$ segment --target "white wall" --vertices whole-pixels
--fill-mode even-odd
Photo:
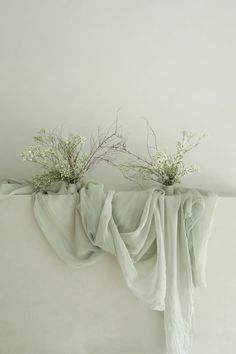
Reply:
[[[164,354],[164,342],[163,321],[160,313],[150,310],[133,296],[126,286],[119,268],[114,258],[107,256],[94,265],[78,270],[73,270],[58,259],[42,235],[33,217],[30,196],[15,196],[8,200],[0,200],[0,354],[145,354]],[[235,218],[236,198],[220,198],[217,205],[209,249],[208,272],[208,289],[197,289],[196,296],[194,343],[193,354],[236,354],[236,329],[235,325],[236,311],[235,301],[236,295],[236,282],[234,272],[236,265],[235,251],[236,247],[236,223]]]
[[[132,148],[144,153],[145,145],[145,124],[139,117],[146,117],[158,134],[160,145],[172,148],[175,141],[182,129],[209,133],[208,137],[189,159],[201,166],[202,174],[187,178],[185,184],[212,189],[223,195],[236,195],[235,133],[236,125],[235,115],[236,43],[235,1],[230,0],[50,0],[0,0],[0,117],[1,121],[0,138],[0,177],[29,177],[37,171],[35,167],[20,160],[19,153],[31,142],[31,138],[41,126],[50,129],[64,124],[64,132],[78,131],[87,136],[99,126],[107,127],[114,120],[116,113],[120,107],[120,120],[129,137]],[[130,188],[129,184],[110,167],[108,174],[103,166],[91,175],[112,188]]]

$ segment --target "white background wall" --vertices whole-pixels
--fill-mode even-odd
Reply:
[[[30,177],[37,171],[37,167],[20,161],[19,153],[31,142],[31,138],[41,126],[49,129],[63,125],[65,132],[78,132],[87,136],[99,126],[106,127],[114,121],[118,108],[121,123],[127,133],[132,148],[141,153],[145,151],[145,124],[140,117],[146,117],[158,134],[160,146],[172,148],[181,130],[186,129],[199,133],[205,132],[210,135],[188,159],[200,165],[202,173],[185,179],[185,185],[209,188],[222,195],[236,196],[235,132],[236,126],[235,84],[236,80],[236,3],[232,0],[22,0],[0,0],[0,177]],[[94,274],[92,268],[77,274],[69,272],[51,252],[31,221],[27,222],[30,210],[27,197],[23,200],[18,197],[0,206],[1,232],[0,285],[0,334],[11,354],[17,344],[16,354],[36,354],[32,343],[45,343],[44,354],[77,353],[77,341],[83,337],[88,339],[80,343],[80,354],[124,354],[147,354],[156,354],[156,346],[163,348],[162,318],[145,308],[126,289],[117,265],[110,259],[99,265]],[[236,285],[234,280],[235,258],[235,199],[223,199],[218,207],[210,250],[208,288],[197,292],[195,341],[194,354],[235,354]],[[90,176],[104,182],[108,188],[126,189],[135,187],[122,179],[121,175],[111,167],[101,166]],[[102,338],[102,334],[105,338],[98,349],[91,338]],[[102,283],[95,284],[96,274],[102,275]],[[109,312],[103,312],[105,300],[109,302]],[[112,351],[105,348],[111,341],[114,345]],[[8,315],[10,305],[13,317]],[[13,341],[12,335],[20,341]],[[0,354],[7,354],[5,348]]]
[[[19,153],[31,142],[31,138],[41,126],[50,129],[63,124],[65,133],[75,131],[87,136],[99,126],[106,127],[115,119],[116,112],[120,107],[120,121],[128,135],[132,149],[145,153],[145,123],[139,118],[146,117],[158,134],[160,146],[172,148],[181,130],[186,129],[199,133],[205,132],[210,135],[189,158],[201,166],[202,174],[187,178],[185,184],[210,188],[223,195],[236,195],[235,133],[236,125],[235,115],[236,49],[236,5],[234,0],[51,0],[0,0],[0,117],[1,121],[0,138],[0,177],[31,177],[36,171],[36,167],[20,160]],[[129,184],[112,167],[107,170],[103,166],[91,175],[103,181],[111,188],[129,188]]]

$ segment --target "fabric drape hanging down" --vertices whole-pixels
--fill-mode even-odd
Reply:
[[[103,185],[92,181],[87,181],[77,193],[77,186],[73,185],[68,188],[63,183],[53,186],[47,194],[39,193],[33,193],[33,204],[34,214],[38,224],[48,242],[60,258],[70,266],[79,267],[85,266],[95,261],[107,251],[117,258],[127,285],[134,295],[154,310],[163,311],[166,339],[166,354],[190,354],[192,345],[193,292],[195,286],[206,286],[206,278],[205,274],[208,242],[211,230],[213,215],[217,198],[215,194],[198,189],[175,188],[172,195],[165,195],[164,190],[160,188],[153,188],[142,191],[131,191],[125,192],[105,191]],[[15,194],[28,194],[32,193],[32,187],[25,181],[21,182],[9,180],[0,184],[0,193],[3,198]]]

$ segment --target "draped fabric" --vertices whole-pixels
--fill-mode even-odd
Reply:
[[[154,310],[163,311],[166,339],[166,354],[191,354],[192,341],[193,297],[194,287],[207,285],[205,277],[208,242],[211,230],[216,197],[213,193],[197,189],[175,188],[172,195],[165,195],[163,188],[152,188],[142,191],[131,191],[125,192],[105,191],[103,185],[92,181],[87,181],[77,193],[77,186],[73,185],[68,189],[63,183],[53,186],[47,194],[39,193],[33,193],[33,207],[36,220],[43,234],[53,249],[61,259],[69,265],[75,267],[82,267],[94,262],[106,252],[115,256],[121,268],[126,284],[134,295]],[[12,180],[1,184],[0,189],[0,194],[4,195],[32,193],[32,188],[26,181],[20,182]]]

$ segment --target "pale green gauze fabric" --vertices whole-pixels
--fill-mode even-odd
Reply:
[[[198,189],[175,188],[173,195],[166,195],[161,188],[154,188],[142,191],[117,192],[113,191],[105,191],[103,185],[95,182],[90,181],[85,183],[77,194],[75,185],[70,189],[66,188],[64,184],[54,186],[45,194],[41,193],[33,194],[33,201],[34,215],[45,237],[59,257],[70,266],[81,267],[89,264],[95,261],[107,251],[117,258],[127,285],[134,295],[154,310],[164,311],[164,319],[166,339],[166,354],[190,354],[192,345],[193,292],[195,286],[206,286],[206,279],[205,275],[208,241],[210,235],[216,199],[216,194]],[[25,194],[33,192],[29,185],[12,180],[1,184],[0,189],[0,194]]]

